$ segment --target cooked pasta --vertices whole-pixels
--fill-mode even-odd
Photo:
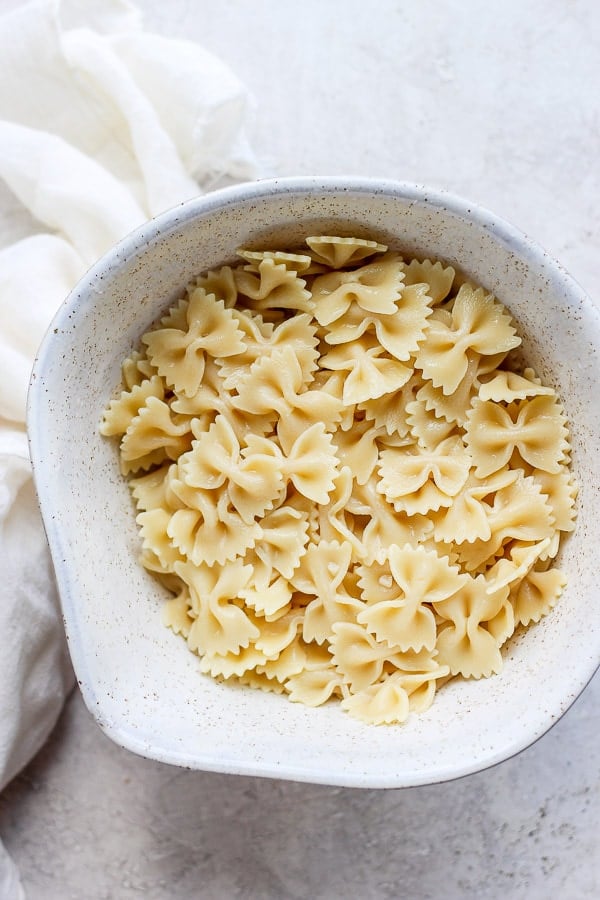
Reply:
[[[199,275],[123,364],[123,390],[106,406],[101,433],[120,442],[120,467],[132,490],[141,537],[141,562],[167,589],[162,621],[200,657],[203,675],[282,695],[313,708],[333,699],[363,723],[391,725],[429,708],[438,689],[450,680],[496,676],[503,670],[503,648],[515,630],[537,622],[555,606],[567,580],[556,564],[562,538],[574,529],[577,489],[571,473],[568,426],[557,394],[529,368],[515,366],[512,352],[522,343],[508,309],[482,287],[459,280],[453,267],[432,259],[406,259],[374,240],[316,234],[290,250],[239,250],[240,261]]]

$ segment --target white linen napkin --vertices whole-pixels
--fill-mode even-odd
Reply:
[[[64,640],[50,560],[32,485],[25,430],[26,393],[34,354],[56,309],[87,268],[113,244],[148,218],[217,184],[258,177],[258,166],[245,133],[253,104],[247,90],[221,62],[192,42],[169,39],[143,30],[137,9],[123,0],[33,0],[0,18],[0,177],[36,221],[39,231],[0,250],[0,630],[0,790],[29,760],[46,739],[74,682]],[[0,896],[19,897],[18,879],[0,843]]]

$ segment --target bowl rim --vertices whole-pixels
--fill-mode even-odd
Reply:
[[[39,427],[43,377],[55,330],[64,327],[74,309],[94,304],[92,285],[102,275],[162,236],[184,227],[187,222],[208,216],[214,211],[270,195],[327,194],[377,194],[443,210],[476,224],[517,253],[525,261],[544,265],[546,277],[571,297],[583,302],[587,314],[596,319],[600,334],[600,308],[561,264],[539,244],[502,217],[475,202],[443,189],[399,180],[357,176],[307,175],[262,179],[231,185],[187,200],[142,223],[105,252],[83,275],[58,308],[38,348],[32,369],[27,398],[27,434],[35,489],[54,565],[64,624],[79,688],[88,709],[102,730],[117,744],[139,755],[184,767],[219,772],[278,778],[350,787],[393,788],[440,783],[485,770],[513,757],[534,744],[556,724],[583,692],[600,666],[600,655],[578,671],[575,687],[560,698],[547,722],[499,750],[479,755],[475,763],[466,758],[463,764],[452,769],[392,778],[374,773],[336,775],[332,772],[322,773],[296,765],[279,765],[275,771],[269,763],[229,763],[223,759],[204,759],[185,752],[165,752],[159,747],[149,746],[115,722],[105,719],[92,682],[86,675],[85,655],[77,638],[77,614],[59,548],[60,536],[51,513],[52,502],[49,496],[51,480],[43,462],[45,443],[43,431]]]

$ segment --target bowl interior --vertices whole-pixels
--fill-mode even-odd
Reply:
[[[600,320],[598,310],[557,264],[505,223],[456,199],[402,184],[330,179],[298,179],[232,188],[186,204],[137,230],[91,270],[61,308],[39,352],[30,390],[29,429],[35,479],[56,571],[73,662],[88,707],[108,734],[121,744],[144,755],[192,767],[360,786],[402,786],[441,780],[474,771],[517,752],[545,732],[583,689],[600,660],[600,606],[596,601],[598,551],[592,524],[600,476],[600,433],[598,423]],[[116,446],[97,432],[103,409],[120,382],[120,365],[144,332],[197,273],[234,259],[237,247],[290,248],[312,233],[373,237],[410,256],[443,258],[495,293],[517,320],[525,358],[562,399],[572,432],[573,465],[580,487],[578,529],[563,547],[560,563],[569,580],[556,610],[510,643],[501,677],[450,684],[438,693],[430,710],[397,727],[366,727],[333,705],[311,710],[272,694],[221,685],[199,674],[199,660],[160,621],[162,590],[137,562],[140,544],[129,489],[119,473]]]

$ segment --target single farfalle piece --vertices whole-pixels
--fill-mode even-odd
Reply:
[[[395,254],[385,254],[368,264],[359,268],[350,270],[338,270],[315,277],[312,286],[312,295],[314,303],[314,316],[321,326],[329,326],[341,317],[353,306],[369,313],[392,315],[397,311],[404,278],[402,258]]]
[[[202,674],[210,675],[211,677],[219,680],[224,679],[242,679],[255,673],[256,667],[266,662],[266,657],[251,643],[236,652],[224,654],[208,651],[202,655],[199,668]]]
[[[234,602],[252,577],[251,567],[245,565],[238,559],[225,566],[194,565],[191,561],[176,564],[176,573],[189,588],[191,607],[195,620],[188,637],[188,647],[201,655],[207,653],[223,655],[237,653],[259,637],[259,630],[244,611]]]
[[[266,257],[259,262],[256,271],[249,271],[245,268],[233,270],[238,292],[248,299],[248,305],[257,311],[276,310],[289,310],[312,313],[314,305],[304,279],[300,278],[296,270],[290,268],[283,262],[279,263],[273,258]]]
[[[423,283],[427,284],[428,294],[434,306],[445,300],[451,291],[456,272],[452,266],[444,266],[441,261],[433,262],[427,258],[422,261],[414,259],[405,265],[404,271],[405,275],[404,284],[410,285]]]
[[[258,522],[246,523],[236,511],[230,508],[228,493],[223,493],[187,488],[188,495],[186,499],[195,505],[188,505],[173,512],[167,527],[167,533],[181,553],[197,565],[221,565],[242,555],[249,549],[253,547],[262,534],[261,528]],[[189,497],[189,491],[193,491],[193,498]]]
[[[211,294],[215,296],[217,300],[222,300],[226,308],[231,308],[235,306],[238,294],[233,271],[232,266],[223,266],[215,270],[211,270],[197,277],[193,283],[188,287],[188,294],[191,296],[196,288],[200,288],[210,295]]]
[[[279,498],[284,488],[284,476],[280,463],[280,458],[272,452],[272,448],[268,445],[265,452],[255,446],[254,442],[250,442],[241,452],[241,458],[236,468],[229,473],[228,492],[231,504],[245,522],[249,523],[264,516],[267,510],[271,509]]]
[[[528,400],[516,402],[505,407],[491,401],[476,401],[468,414],[465,440],[471,452],[478,477],[486,477],[507,464],[515,450],[525,462],[534,467],[550,473],[559,473],[569,448],[566,421],[562,409],[554,396],[542,396]]]
[[[293,702],[298,702],[310,707],[317,707],[322,705],[332,697],[339,695],[343,692],[345,687],[342,675],[330,664],[318,669],[308,669],[290,678],[287,683],[287,688],[289,692],[289,699]]]
[[[304,642],[305,664],[303,671],[296,675],[289,678],[286,685],[289,695],[289,699],[293,702],[299,702],[311,707],[320,706],[333,696],[346,696],[349,688],[345,684],[342,676],[333,666],[329,646],[325,644],[320,645],[313,642]]]
[[[558,533],[562,532],[567,533],[573,531],[575,527],[576,515],[575,505],[578,493],[578,487],[570,471],[565,466],[557,473],[549,473],[542,470],[534,469],[531,474],[534,479],[540,486],[542,492],[548,499],[552,512],[555,527]]]
[[[486,541],[490,539],[492,531],[489,515],[495,492],[508,486],[518,479],[519,472],[506,467],[484,479],[479,479],[471,469],[467,480],[448,508],[441,508],[434,518],[434,536],[437,541],[452,544],[472,543],[477,540]]]
[[[549,537],[535,543],[528,543],[514,542],[509,546],[507,555],[499,558],[495,564],[483,574],[488,584],[488,593],[492,593],[502,587],[508,586],[511,590],[523,580],[544,554],[551,542]]]
[[[289,580],[299,565],[308,541],[308,514],[289,505],[285,504],[265,514],[261,521],[261,536],[254,546],[254,552],[270,570],[274,570]]]
[[[236,254],[246,261],[245,271],[259,271],[259,267],[263,260],[268,259],[273,260],[276,265],[284,265],[287,269],[300,275],[304,273],[311,267],[313,260],[308,254],[299,254],[282,251],[271,251],[239,249]]]
[[[388,247],[373,240],[351,237],[323,236],[310,236],[306,238],[305,242],[311,251],[312,258],[316,261],[334,269],[353,265],[369,257],[387,252]]]
[[[173,462],[165,462],[162,466],[136,477],[130,478],[129,486],[138,511],[145,511],[159,507],[166,507],[170,505],[167,495],[168,476],[172,467],[177,468]]]
[[[269,678],[274,679],[285,685],[290,678],[298,674],[303,671],[306,664],[306,655],[305,644],[299,633],[284,650],[274,659],[269,659],[264,663],[260,664],[256,669],[257,673],[265,675]]]
[[[353,300],[348,309],[330,327],[324,338],[327,344],[336,345],[358,340],[364,333],[374,333],[381,346],[393,357],[402,362],[408,361],[424,340],[428,326],[428,318],[432,313],[425,284],[404,287],[399,298],[396,311],[390,314],[376,313],[367,313]]]
[[[186,418],[182,420],[172,413],[169,404],[155,396],[148,396],[144,404],[130,423],[121,441],[121,463],[126,472],[130,472],[148,468],[167,459],[175,460],[190,448],[192,438],[190,421]]]
[[[222,415],[218,415],[208,431],[199,435],[197,439],[193,441],[191,452],[187,454],[180,464],[183,479],[190,487],[211,490],[219,488],[226,482],[229,471],[233,470],[240,460],[240,444],[228,420]]]
[[[126,432],[133,418],[137,416],[149,397],[155,397],[163,401],[165,394],[163,380],[156,374],[131,386],[129,390],[122,391],[118,398],[113,399],[104,413],[102,421],[99,429],[101,434],[105,436],[121,436]]]
[[[332,435],[326,432],[324,423],[317,422],[298,436],[290,448],[282,465],[282,471],[285,477],[290,480],[296,489],[307,498],[319,504],[327,504],[334,485],[339,463],[332,440]]]
[[[496,491],[492,505],[488,507],[487,514],[490,530],[490,537],[486,540],[476,540],[470,544],[464,543],[460,545],[460,557],[465,568],[472,572],[494,560],[496,556],[508,541],[514,540],[534,543],[552,537],[555,531],[551,507],[546,496],[542,494],[540,487],[531,476],[526,476],[519,470],[516,479]]]
[[[479,388],[479,378],[481,359],[480,355],[471,351],[466,351],[467,367],[463,377],[454,391],[448,395],[443,392],[442,388],[434,386],[430,380],[420,385],[415,398],[420,402],[424,403],[427,410],[433,412],[436,416],[460,427],[464,427],[468,411],[470,410],[473,400],[477,395]]]
[[[533,569],[511,590],[510,598],[514,612],[515,623],[525,626],[536,623],[555,606],[566,584],[566,577],[560,569],[537,570]]]
[[[410,710],[409,697],[400,674],[385,678],[356,693],[351,694],[341,701],[341,707],[353,717],[366,724],[381,725],[401,724],[408,718]]]
[[[404,448],[382,450],[379,464],[380,479],[378,489],[394,507],[398,511],[404,511],[409,514],[424,513],[450,505],[453,497],[457,495],[465,483],[471,466],[471,458],[460,436],[451,436],[440,443],[434,450],[412,449],[408,451]]]
[[[140,536],[142,540],[142,550],[152,552],[158,560],[163,572],[175,572],[174,564],[186,559],[167,532],[173,510],[160,506],[137,513],[136,522],[140,528]]]
[[[195,618],[190,615],[191,604],[190,599],[189,590],[185,584],[177,595],[166,600],[162,606],[161,615],[162,621],[164,625],[172,630],[175,634],[179,634],[187,639]]]
[[[488,677],[502,670],[502,659],[499,642],[491,632],[494,627],[492,623],[499,616],[504,618],[505,612],[510,606],[508,599],[509,590],[507,586],[499,588],[492,593],[488,592],[488,582],[480,575],[475,578],[468,576],[458,591],[451,597],[434,603],[435,612],[445,621],[439,626],[436,647],[440,664],[448,666],[451,674],[472,678]]]
[[[260,632],[253,645],[265,655],[266,661],[277,659],[280,655],[295,639],[301,630],[303,621],[303,610],[291,609],[286,614],[272,621],[257,617],[253,619],[259,628]]]
[[[534,370],[526,367],[522,375],[508,370],[498,370],[489,378],[483,380],[479,390],[479,400],[509,403],[521,400],[536,396],[555,396],[555,390],[548,386],[544,386],[536,376]]]
[[[330,638],[334,624],[341,621],[355,621],[357,612],[361,607],[361,603],[348,595],[343,589],[343,583],[351,561],[352,549],[349,543],[330,542],[321,540],[318,544],[309,544],[297,570],[293,574],[291,582],[296,589],[306,595],[315,597],[304,609],[303,640],[322,644]]]
[[[134,386],[139,385],[144,381],[149,379],[156,375],[156,370],[149,361],[144,353],[138,350],[134,350],[130,354],[123,362],[121,368],[123,385],[126,392],[131,391]]]
[[[441,318],[433,316],[430,321],[426,340],[420,348],[416,358],[416,364],[435,387],[442,388],[444,394],[453,394],[466,373],[468,364],[467,351],[471,350],[481,355],[493,355],[506,352],[518,346],[521,342],[512,323],[511,317],[503,305],[492,295],[480,288],[474,289],[468,284],[463,284],[453,302],[449,324]]]
[[[412,436],[417,442],[418,446],[427,451],[433,451],[444,440],[454,434],[456,430],[455,423],[449,422],[444,418],[438,417],[433,410],[429,410],[425,402],[421,400],[413,400],[406,405],[406,420]]]
[[[342,399],[345,406],[364,402],[398,390],[408,381],[414,371],[411,367],[388,356],[380,345],[371,338],[365,335],[355,342],[340,345],[321,356],[320,367],[348,373],[345,378]]]
[[[405,651],[433,650],[436,640],[436,625],[434,616],[428,605],[451,596],[464,585],[469,576],[460,573],[458,567],[450,566],[447,559],[420,547],[391,545],[387,555],[393,583],[385,599],[370,604],[357,615],[357,622],[363,625],[380,642],[386,642]],[[362,577],[364,585],[364,567]]]
[[[349,622],[339,622],[333,625],[330,642],[333,664],[353,693],[363,690],[381,678],[385,661],[400,653],[399,648],[392,648],[388,643],[380,643],[361,624]]]
[[[333,434],[333,443],[341,466],[349,469],[357,483],[361,485],[365,484],[373,474],[379,458],[379,451],[377,439],[383,431],[368,420],[356,420],[351,428],[346,431],[339,429]]]
[[[202,380],[206,355],[213,357],[226,357],[242,352],[244,348],[242,336],[232,311],[226,308],[224,302],[207,293],[201,288],[196,288],[192,293],[186,308],[186,328],[166,327],[148,332],[141,339],[146,346],[148,357],[166,382],[178,393],[191,397],[196,393]]]

